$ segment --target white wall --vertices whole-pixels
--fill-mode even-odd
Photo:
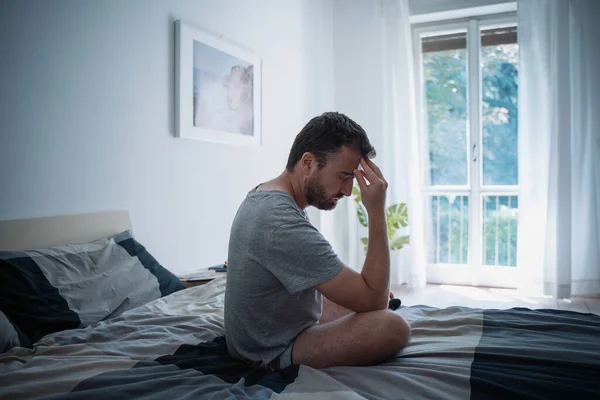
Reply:
[[[226,259],[230,225],[239,204],[249,189],[283,170],[293,138],[310,117],[332,107],[334,90],[328,88],[332,65],[330,23],[333,8],[330,1],[308,0],[252,0],[170,1],[166,0],[0,1],[0,220],[121,209],[130,211],[136,236],[163,265],[176,273],[216,264]],[[263,146],[259,148],[243,148],[174,138],[174,22],[182,19],[254,50],[263,58]],[[318,213],[312,212],[313,220],[318,226]]]
[[[382,107],[382,98],[380,91],[382,80],[380,59],[382,46],[380,33],[375,22],[377,9],[375,2],[359,0],[335,0],[333,4],[333,73],[335,109],[346,114],[360,124],[366,131],[371,142],[376,148],[380,148],[383,142],[380,133],[382,129],[381,111]],[[321,230],[343,261],[355,270],[361,270],[364,259],[363,248],[353,245],[359,241],[354,236],[358,227],[355,205],[351,197],[340,202],[334,211],[321,212]]]

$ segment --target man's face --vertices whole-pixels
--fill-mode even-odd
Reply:
[[[354,177],[353,171],[358,167],[360,160],[360,154],[354,147],[343,146],[338,152],[330,157],[323,168],[319,169],[316,164],[311,170],[307,177],[304,189],[304,193],[308,204],[322,210],[330,210],[335,208],[339,199],[344,196],[351,196]]]

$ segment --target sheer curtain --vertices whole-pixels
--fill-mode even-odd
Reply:
[[[421,173],[416,122],[416,109],[414,87],[413,57],[408,5],[408,0],[383,0],[373,1],[351,0],[340,0],[335,2],[334,31],[336,96],[335,104],[337,109],[355,119],[366,129],[378,153],[376,161],[390,185],[387,196],[387,206],[401,202],[407,203],[410,226],[399,234],[410,234],[410,245],[392,253],[392,283],[406,283],[412,287],[425,286],[425,247],[423,223],[423,201],[421,195]],[[328,237],[343,260],[358,271],[362,268],[365,256],[360,238],[368,236],[368,231],[358,223],[355,203],[349,198],[333,212],[321,213],[322,231]]]
[[[518,2],[518,15],[520,56],[519,117],[519,156],[520,216],[518,240],[518,267],[523,273],[522,285],[524,289],[533,289],[562,299],[574,295],[600,295],[600,73],[600,47],[596,39],[600,36],[600,2],[593,0],[556,1],[552,0],[523,0]]]
[[[417,124],[417,108],[415,92],[415,77],[408,0],[383,0],[380,4],[380,12],[382,35],[382,76],[383,80],[382,95],[383,99],[382,122],[383,126],[382,137],[381,157],[386,173],[391,179],[388,201],[392,204],[406,201],[409,217],[410,246],[401,250],[398,254],[398,283],[406,283],[410,287],[424,287],[426,283],[424,217],[424,202],[422,196],[422,175]]]

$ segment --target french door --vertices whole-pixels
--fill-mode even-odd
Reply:
[[[427,282],[481,286],[516,287],[517,233],[519,189],[518,184],[518,54],[516,19],[514,14],[496,17],[476,18],[449,23],[414,26],[413,33],[418,93],[418,102],[420,106],[419,130],[421,134],[426,225],[428,251]]]

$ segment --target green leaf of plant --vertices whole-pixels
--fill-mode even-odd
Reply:
[[[353,186],[352,193],[353,196],[355,196],[354,202],[359,203],[361,200],[361,193],[359,189],[355,186]]]
[[[357,204],[357,214],[360,224],[365,227],[368,227],[368,219],[366,211],[362,205],[363,204]]]
[[[402,249],[404,245],[409,245],[410,239],[408,235],[404,235],[406,236],[401,236],[391,241],[390,248],[393,250],[397,250]]]
[[[407,211],[407,207],[406,203],[403,202],[398,204],[398,211],[399,213],[405,215]]]
[[[391,242],[395,235],[396,231],[396,229],[394,227],[390,226],[389,225],[387,231],[388,237],[388,241],[390,241]]]
[[[364,250],[365,254],[367,253],[368,249],[368,238],[364,237],[365,238],[361,238],[361,242],[362,242],[364,246]]]
[[[401,215],[407,218],[408,218],[408,209],[406,203],[401,203],[400,205],[399,212]]]
[[[392,215],[393,213],[393,206],[390,206],[386,208],[386,217],[388,217]]]
[[[397,231],[408,226],[408,212],[406,203],[397,203],[386,208],[386,220],[388,240],[391,250],[399,250],[409,243],[409,236],[407,235],[395,238]],[[357,201],[357,214],[360,224],[365,227],[368,227],[368,216],[365,207]],[[361,242],[363,243],[365,252],[366,253],[368,249],[368,238],[361,238]],[[359,198],[360,192],[358,188],[354,185],[352,193]]]
[[[387,208],[386,213],[387,222],[388,226],[392,226],[398,229],[400,228],[399,221],[401,217],[398,213],[398,205],[397,204],[391,206]]]
[[[396,217],[394,219],[394,226],[396,229],[400,229],[402,225],[402,216],[398,214],[396,214]]]
[[[404,228],[408,226],[408,212],[406,203],[400,203],[399,212],[399,213],[401,217],[399,220],[400,225]]]

